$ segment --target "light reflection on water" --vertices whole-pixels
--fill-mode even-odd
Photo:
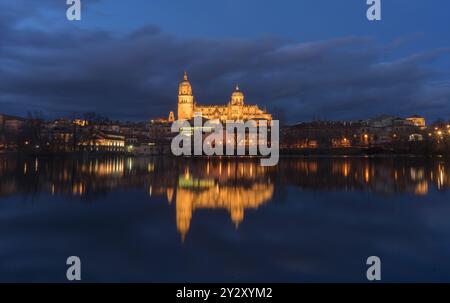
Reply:
[[[52,245],[63,245],[67,251],[74,246],[66,243],[65,235],[80,242],[77,246],[80,254],[93,255],[101,254],[111,248],[118,249],[122,257],[146,251],[163,258],[174,258],[164,271],[153,268],[151,273],[136,271],[125,263],[115,277],[107,275],[103,266],[92,269],[91,280],[172,281],[194,280],[269,281],[340,281],[344,280],[359,281],[365,275],[353,276],[355,261],[349,257],[372,252],[365,250],[371,248],[379,254],[385,253],[388,260],[406,259],[409,263],[392,270],[392,280],[450,280],[450,266],[446,265],[437,272],[430,262],[407,253],[408,249],[425,244],[431,246],[428,258],[444,258],[450,251],[449,247],[438,242],[450,235],[449,224],[442,222],[442,216],[450,210],[444,203],[448,198],[450,164],[444,159],[393,157],[367,158],[282,158],[277,167],[261,167],[257,159],[194,159],[113,157],[84,159],[47,159],[11,157],[1,157],[0,162],[0,227],[8,227],[8,234],[3,228],[0,232],[0,247],[6,247],[2,260],[10,258],[16,266],[0,264],[0,281],[58,280],[63,278],[50,270],[46,271],[44,265],[56,271],[53,265],[46,262],[35,265],[46,273],[37,279],[32,273],[34,267],[26,267],[20,252],[42,253],[42,247],[33,242],[36,237],[49,238]],[[115,244],[100,245],[117,227],[136,230],[127,236],[137,237],[132,247],[123,234]],[[333,261],[343,260],[339,249],[333,256],[334,237],[339,237],[347,251],[353,249],[340,269]],[[253,265],[231,266],[222,256],[228,252],[233,254],[238,264],[248,262],[248,253],[255,253]],[[76,223],[88,221],[96,225],[101,220],[105,230],[89,230],[88,224],[77,230]],[[400,268],[415,265],[423,274],[408,276]],[[193,258],[199,263],[197,270],[185,264],[179,269],[181,260]],[[84,239],[91,234],[99,236],[100,240],[90,247]],[[66,218],[75,224],[69,227],[60,221],[67,211],[75,212]],[[63,211],[51,201],[71,203]],[[79,201],[78,205],[96,205],[95,211],[74,205],[73,201]],[[333,231],[319,234],[317,230],[332,228],[339,230],[336,236]],[[424,209],[420,203],[435,203],[434,209]],[[194,257],[198,252],[208,261],[206,265]],[[229,225],[223,217],[215,219],[214,212],[226,214]],[[417,237],[414,241],[400,244],[411,237],[407,229]],[[218,271],[212,273],[205,272],[213,264]],[[32,228],[28,233],[23,231],[21,223]],[[400,203],[397,209],[388,204],[394,201]],[[46,218],[56,230],[45,226]],[[304,243],[296,238],[300,233],[305,238]],[[358,244],[351,242],[375,236]],[[152,222],[142,221],[142,216],[147,216]],[[327,269],[321,268],[325,264],[335,264]],[[432,253],[440,247],[441,251],[437,256]],[[103,216],[115,219],[104,222]],[[175,227],[178,238],[170,231]],[[146,262],[138,257],[135,262]],[[250,243],[252,248],[243,248]]]

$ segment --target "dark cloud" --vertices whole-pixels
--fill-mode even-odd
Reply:
[[[448,49],[433,50],[401,57],[394,57],[397,48],[410,41],[412,37],[403,37],[382,46],[368,38],[350,37],[305,43],[300,43],[275,37],[265,37],[251,40],[235,39],[186,39],[163,32],[156,26],[147,26],[126,35],[118,35],[105,31],[81,29],[68,25],[62,28],[44,30],[37,27],[17,25],[26,18],[17,12],[28,11],[19,5],[14,9],[0,15],[0,33],[2,40],[0,47],[0,111],[20,114],[30,110],[41,110],[49,116],[66,115],[74,112],[95,111],[121,119],[144,119],[164,115],[170,110],[176,110],[177,86],[184,70],[188,69],[198,103],[226,103],[235,84],[239,83],[246,94],[247,102],[256,103],[269,109],[280,108],[285,110],[290,121],[315,118],[334,119],[359,119],[383,113],[405,115],[417,113],[434,118],[450,112],[450,82],[439,70],[434,62],[447,55]]]

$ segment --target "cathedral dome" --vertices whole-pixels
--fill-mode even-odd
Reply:
[[[185,72],[184,74],[184,78],[182,82],[180,83],[179,88],[179,95],[192,95],[192,88],[190,82],[189,82],[187,73]]]
[[[236,88],[231,97],[231,102],[232,104],[241,105],[244,103],[244,95],[240,90],[238,85],[237,84]]]

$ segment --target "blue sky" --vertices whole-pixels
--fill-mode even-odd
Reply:
[[[327,0],[312,1],[308,0],[261,1],[257,0],[226,0],[222,1],[200,0],[185,1],[145,0],[116,1],[91,4],[87,3],[88,7],[84,13],[85,20],[79,24],[87,28],[100,27],[116,31],[129,31],[151,23],[159,25],[163,30],[188,37],[204,36],[221,38],[228,37],[252,38],[264,34],[281,35],[298,40],[312,40],[333,38],[337,36],[358,35],[374,35],[384,39],[392,39],[402,35],[408,35],[412,32],[427,32],[430,36],[430,41],[441,38],[447,34],[450,23],[447,17],[450,3],[444,0],[420,1],[396,0],[382,1],[382,22],[374,23],[366,21],[367,6],[364,0],[349,0],[345,1]]]
[[[23,115],[24,108],[41,111],[49,117],[95,111],[120,119],[141,120],[163,115],[176,108],[176,87],[184,69],[188,69],[198,103],[226,103],[235,83],[240,83],[249,103],[257,103],[271,110],[284,111],[289,121],[315,119],[358,119],[385,113],[397,115],[423,114],[430,119],[450,117],[450,34],[449,2],[442,0],[382,0],[382,22],[367,22],[365,0],[286,0],[282,1],[232,0],[215,1],[211,0],[128,0],[82,0],[82,21],[70,22],[65,19],[66,0],[44,0],[40,1],[6,0],[0,4],[0,33],[4,37],[0,52],[0,112]]]

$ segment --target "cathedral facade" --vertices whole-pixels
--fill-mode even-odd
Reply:
[[[230,101],[225,105],[200,105],[195,102],[191,84],[189,82],[187,73],[185,72],[183,81],[179,84],[178,105],[178,120],[191,120],[197,112],[204,118],[209,120],[216,119],[221,121],[234,120],[232,121],[241,120],[245,121],[248,120],[272,120],[272,115],[261,109],[256,105],[248,105],[244,104],[244,95],[237,86],[231,97]]]

